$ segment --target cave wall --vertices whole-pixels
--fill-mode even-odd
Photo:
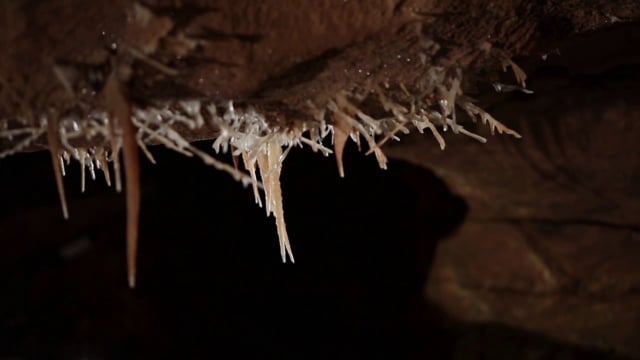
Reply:
[[[637,143],[640,136],[640,66],[637,48],[623,46],[623,39],[634,39],[640,35],[637,25],[627,25],[573,39],[547,60],[531,59],[530,83],[536,94],[515,96],[493,102],[492,112],[522,134],[522,139],[491,138],[488,144],[465,143],[464,139],[450,139],[451,151],[441,152],[435,144],[413,136],[388,148],[393,156],[431,169],[469,203],[469,216],[459,231],[440,245],[425,294],[457,318],[471,322],[499,322],[580,344],[615,350],[628,355],[640,356],[640,286],[640,148]],[[608,48],[617,50],[616,56],[611,55]]]

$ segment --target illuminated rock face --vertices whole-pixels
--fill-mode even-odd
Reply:
[[[108,184],[127,191],[129,284],[135,283],[140,183],[138,151],[154,163],[154,146],[159,144],[224,171],[253,189],[255,201],[275,218],[282,260],[294,258],[284,219],[286,198],[280,179],[285,158],[302,146],[336,158],[339,175],[353,176],[342,158],[350,138],[383,169],[391,159],[400,159],[431,169],[470,204],[468,221],[440,246],[427,287],[427,296],[459,321],[497,322],[588,347],[611,348],[623,354],[638,355],[638,269],[636,264],[639,202],[638,107],[637,49],[619,43],[624,38],[630,45],[640,41],[636,22],[640,6],[633,1],[567,2],[540,5],[517,2],[394,1],[313,1],[303,8],[274,0],[252,7],[251,2],[225,1],[191,7],[151,2],[98,2],[90,8],[73,1],[9,2],[0,6],[6,16],[0,42],[7,51],[0,53],[0,157],[48,147],[65,218],[83,210],[67,204],[63,179],[72,158],[81,165],[81,189],[87,188],[85,169],[93,179],[101,169]],[[213,139],[213,151],[194,145],[191,140]],[[74,16],[78,7],[86,8],[80,21],[59,21]],[[235,167],[220,159],[232,154]],[[500,73],[501,68],[511,68],[513,76]],[[513,136],[489,137],[495,131]],[[479,128],[471,119],[489,126]],[[399,137],[400,145],[387,146]],[[520,67],[510,59],[517,55]],[[426,130],[429,138],[417,136]]]
[[[64,218],[69,216],[63,179],[65,162],[72,158],[80,162],[83,192],[85,187],[85,167],[95,177],[95,168],[101,169],[110,184],[109,162],[113,163],[115,187],[119,193],[122,188],[121,172],[125,175],[127,202],[127,236],[129,285],[135,287],[140,192],[139,147],[151,162],[155,162],[147,144],[161,144],[187,156],[197,156],[207,164],[227,172],[245,184],[252,183],[257,200],[260,187],[264,189],[267,215],[274,215],[278,230],[282,259],[293,258],[285,224],[279,177],[285,157],[293,147],[307,145],[328,155],[331,151],[322,144],[330,134],[341,177],[345,172],[342,159],[345,143],[349,138],[375,155],[379,168],[386,169],[388,160],[380,147],[401,133],[429,130],[444,151],[445,141],[440,132],[449,130],[486,143],[486,138],[468,130],[459,120],[461,111],[470,120],[487,125],[491,131],[519,138],[519,134],[501,123],[463,94],[464,75],[474,62],[511,68],[517,84],[509,85],[493,82],[496,91],[507,89],[531,93],[526,87],[526,75],[507,53],[476,35],[463,44],[438,43],[432,39],[430,23],[412,8],[381,8],[387,28],[336,55],[315,77],[289,84],[284,94],[282,84],[270,90],[268,81],[255,94],[241,93],[214,94],[189,79],[198,66],[175,63],[176,58],[198,58],[197,46],[211,46],[211,28],[197,25],[199,17],[217,13],[219,9],[200,9],[187,24],[176,24],[176,9],[171,17],[162,14],[168,9],[149,7],[136,2],[112,11],[113,26],[126,17],[126,23],[108,30],[109,25],[82,29],[106,42],[101,45],[85,44],[84,56],[72,55],[75,61],[59,53],[64,46],[53,41],[48,48],[37,49],[35,41],[3,57],[0,130],[1,158],[44,145],[49,149]],[[213,151],[242,157],[250,175],[228,165],[190,145],[195,133],[214,139]],[[38,17],[38,11],[52,8],[36,5],[32,12],[5,5],[10,14],[46,24],[48,19]],[[265,35],[236,34],[231,37],[259,42]],[[326,36],[339,36],[341,31],[321,25],[319,30]],[[246,71],[260,73],[260,60],[247,66]],[[37,57],[33,64],[19,61],[30,52]],[[216,82],[215,70],[212,76],[201,75],[202,83]],[[274,14],[260,12],[261,21],[273,21]],[[173,42],[178,38],[194,47],[184,49]],[[279,27],[263,29],[267,34],[278,33]],[[293,10],[287,17],[293,19],[302,14]],[[29,70],[36,70],[39,76],[25,76]],[[220,88],[234,88],[232,83],[223,83]],[[357,58],[364,53],[367,57],[363,62]],[[165,81],[158,87],[158,77]],[[255,173],[259,168],[261,183]],[[234,15],[235,4],[228,16]],[[320,40],[317,51],[324,46]]]

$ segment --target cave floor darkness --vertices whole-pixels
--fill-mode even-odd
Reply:
[[[346,178],[339,179],[333,158],[324,158],[307,150],[293,150],[285,163],[282,180],[285,212],[296,264],[281,264],[275,225],[253,202],[251,191],[195,159],[189,159],[160,148],[152,148],[159,165],[143,164],[143,191],[138,288],[130,291],[126,286],[124,246],[124,196],[105,186],[99,172],[97,182],[88,181],[86,194],[80,194],[79,165],[72,164],[65,179],[72,218],[66,223],[61,217],[48,153],[23,154],[0,162],[0,287],[0,358],[200,358],[204,357],[263,358],[325,358],[562,359],[609,358],[606,354],[579,349],[531,334],[497,325],[467,326],[455,323],[424,299],[424,285],[438,240],[455,229],[464,218],[467,205],[427,170],[392,161],[389,171],[378,170],[373,159],[358,155],[352,147],[346,156]]]

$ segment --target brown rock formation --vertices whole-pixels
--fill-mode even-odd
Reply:
[[[520,331],[538,334],[561,343],[640,358],[640,145],[640,51],[640,3],[632,0],[505,1],[355,0],[282,1],[142,1],[19,0],[0,3],[0,130],[35,128],[37,137],[21,146],[22,136],[0,136],[0,154],[44,149],[57,141],[37,127],[42,116],[105,107],[104,86],[108,77],[116,74],[128,106],[145,107],[158,102],[197,98],[215,102],[231,100],[263,110],[270,125],[287,126],[315,119],[308,101],[323,106],[345,89],[392,83],[387,95],[391,100],[408,105],[406,88],[422,90],[425,48],[433,50],[433,58],[464,70],[463,91],[489,112],[522,135],[520,141],[506,136],[492,137],[479,125],[477,131],[490,139],[486,145],[445,132],[446,148],[443,152],[434,139],[413,134],[383,149],[389,157],[430,169],[469,204],[466,222],[439,245],[424,293],[447,314],[463,324],[501,324]],[[92,195],[102,206],[82,204],[72,192],[71,208],[91,207],[66,226],[52,219],[52,206],[39,208],[35,199],[22,209],[17,194],[6,190],[2,199],[10,207],[0,212],[6,258],[20,260],[91,228],[101,229],[94,246],[108,253],[105,269],[98,268],[99,256],[94,252],[80,264],[93,276],[118,283],[111,274],[124,269],[105,239],[124,224],[110,219],[121,211],[113,197]],[[316,214],[310,228],[327,227],[336,241],[355,241],[358,232],[334,229],[348,223],[360,229],[386,223],[372,239],[397,236],[388,220],[428,226],[419,236],[434,241],[437,223],[448,219],[450,208],[430,208],[431,204],[447,203],[422,186],[441,186],[436,180],[420,177],[412,170],[393,186],[409,186],[420,213],[412,214],[414,203],[384,202],[407,212],[383,212],[364,196],[355,198],[366,204],[356,222],[344,208]],[[71,278],[77,268],[48,270],[28,278],[7,260],[8,274],[17,274],[8,289],[28,298],[26,310],[8,300],[0,329],[34,329],[41,293],[61,295],[48,288],[50,277],[75,290],[62,298],[72,301],[82,286],[96,289],[89,274]],[[99,322],[85,322],[96,338],[105,334],[95,329],[106,323],[108,336],[119,337],[117,329],[155,334],[154,311],[134,302],[133,296],[101,290],[99,298],[112,296],[113,305],[99,305]],[[505,80],[499,65],[513,58],[528,74],[527,85],[536,94],[493,94],[492,82]],[[343,271],[329,281],[341,282],[355,310],[375,297],[384,298],[358,320],[400,305],[343,279]],[[161,239],[186,227],[170,220],[189,220],[185,214],[163,214],[155,237]],[[195,129],[179,128],[185,140],[214,139],[222,130],[214,125]],[[31,349],[41,338],[34,332],[9,336],[18,350]],[[361,266],[390,288],[405,280],[400,276],[390,280],[376,272],[377,266]],[[10,188],[23,186],[20,195],[45,185],[12,179]],[[390,111],[362,100],[357,106],[376,116]],[[202,220],[184,233],[202,237],[210,219]],[[61,333],[81,338],[85,323],[78,321]],[[347,140],[350,124],[338,123],[337,116],[327,120],[342,131],[337,139]],[[221,211],[216,215],[245,232],[241,219]],[[104,315],[104,311],[128,313],[142,324]],[[144,299],[157,298],[164,283],[157,279]],[[77,311],[71,306],[54,302],[50,314]],[[142,193],[148,197],[154,186],[142,174]],[[98,136],[78,142],[84,147],[107,140]],[[6,175],[20,168],[2,159]],[[343,208],[353,205],[339,201],[352,195],[333,191]],[[296,284],[305,284],[308,276],[322,285],[319,276],[307,273]],[[19,237],[39,239],[36,245],[14,241]],[[187,304],[208,307],[194,294]],[[393,267],[404,265],[410,257],[403,254]],[[206,269],[189,263],[188,270],[204,273]],[[415,309],[397,316],[410,318],[421,310]],[[476,130],[468,119],[460,119],[466,128]],[[344,164],[349,177],[354,160]],[[307,188],[297,191],[298,199],[307,195]],[[212,322],[223,315],[208,313]],[[216,272],[231,276],[221,265]],[[406,254],[416,250],[403,244]],[[399,325],[389,320],[385,329]],[[448,194],[447,190],[437,187],[438,194]],[[167,254],[175,248],[164,243]],[[383,338],[395,335],[386,329]],[[375,217],[365,209],[376,208]]]

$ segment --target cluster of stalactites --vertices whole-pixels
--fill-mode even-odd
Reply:
[[[415,128],[421,133],[428,128],[441,147],[445,149],[445,140],[441,132],[450,129],[455,134],[463,134],[481,142],[486,142],[485,138],[468,130],[457,120],[456,109],[462,110],[475,122],[478,118],[494,132],[520,137],[518,133],[508,128],[472,102],[461,90],[462,72],[461,68],[432,66],[426,68],[416,89],[409,90],[402,84],[394,84],[403,94],[400,100],[389,91],[389,84],[362,84],[340,91],[324,104],[318,104],[308,101],[309,120],[282,126],[283,121],[268,120],[263,114],[247,104],[238,106],[230,101],[223,104],[197,99],[160,103],[145,107],[137,107],[126,104],[135,141],[150,162],[156,162],[147,144],[159,144],[189,157],[198,157],[206,164],[226,172],[246,186],[252,186],[256,202],[275,218],[279,240],[282,260],[293,257],[285,225],[280,176],[284,159],[293,147],[306,145],[326,155],[335,152],[340,177],[345,175],[342,154],[349,137],[360,147],[363,138],[368,147],[367,154],[374,154],[381,168],[387,168],[387,159],[382,150],[382,145],[390,139],[398,140],[398,133],[408,133]],[[0,158],[22,151],[46,134],[51,153],[64,216],[68,217],[62,177],[72,158],[81,165],[82,191],[85,187],[85,169],[95,179],[97,170],[101,170],[108,186],[112,183],[109,166],[112,162],[116,189],[121,190],[119,153],[123,147],[123,126],[114,126],[108,110],[92,110],[86,115],[71,114],[54,119],[42,115],[35,124],[18,121],[10,122],[24,125],[13,128],[8,120],[0,120],[0,143],[11,141],[15,146],[0,152]],[[181,129],[195,130],[208,127],[217,134],[212,146],[214,153],[231,153],[236,159],[241,158],[248,173],[217,159],[210,154],[192,145],[181,133]],[[384,111],[384,117],[374,117],[363,110],[365,100],[375,103]],[[526,76],[518,66],[509,61],[504,65],[511,66],[520,85],[511,88],[523,90]],[[325,146],[327,136],[331,138],[333,151]],[[506,89],[503,84],[495,89]]]

